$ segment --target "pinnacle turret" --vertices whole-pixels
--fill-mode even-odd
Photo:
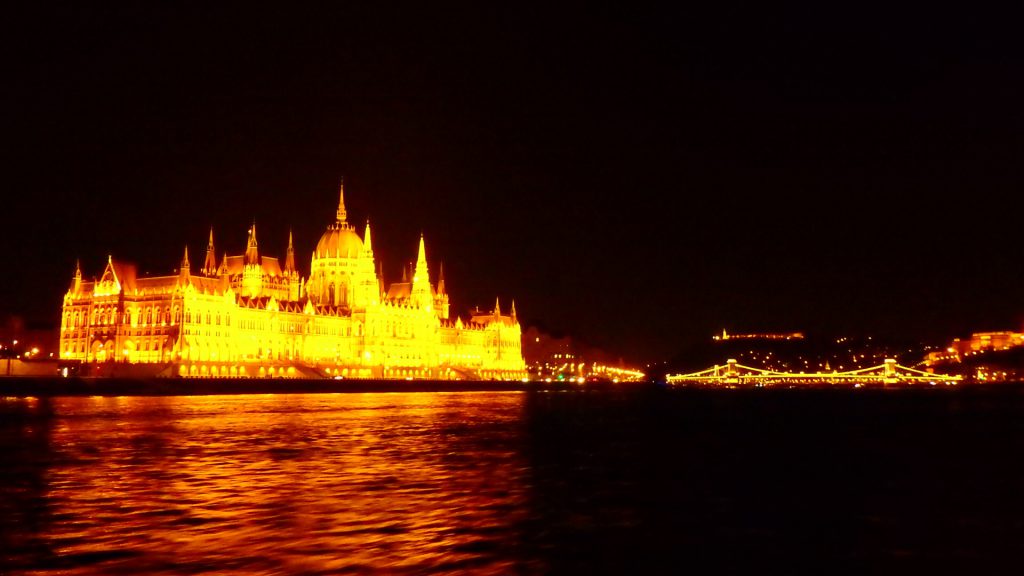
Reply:
[[[182,277],[188,277],[190,274],[190,265],[187,244],[184,249],[184,253],[179,272]]]
[[[204,275],[211,276],[215,274],[217,269],[215,254],[213,235],[213,228],[211,225],[205,261],[202,272]]]
[[[76,258],[76,267],[75,272],[73,278],[73,288],[76,293],[79,292],[82,281],[82,275],[80,267],[80,261]]]
[[[292,273],[296,272],[295,258],[294,254],[293,237],[292,231],[290,229],[289,232],[288,245],[286,254],[285,267],[284,271],[288,273]]]
[[[248,233],[247,247],[245,255],[245,264],[259,264],[258,247],[256,237],[256,225],[254,221]]]

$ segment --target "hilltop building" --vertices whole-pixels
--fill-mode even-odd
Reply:
[[[715,335],[711,338],[716,341],[741,340],[801,340],[805,338],[803,332],[781,333],[748,333],[730,334],[723,328],[721,335]]]
[[[309,277],[300,275],[290,235],[284,262],[259,252],[255,223],[249,230],[245,253],[217,258],[212,229],[202,266],[194,271],[186,246],[178,274],[154,277],[138,277],[135,266],[110,258],[99,280],[85,281],[78,265],[63,302],[59,352],[62,360],[104,366],[128,364],[150,366],[154,374],[172,376],[265,377],[335,376],[360,378],[517,379],[525,375],[520,329],[514,302],[506,315],[497,300],[492,311],[474,313],[466,320],[451,317],[449,298],[442,273],[435,284],[430,281],[424,238],[420,238],[416,263],[410,278],[385,286],[374,255],[369,221],[361,238],[348,222],[342,185],[335,222],[328,226],[313,251]]]
[[[961,362],[964,358],[969,356],[1024,347],[1024,332],[1003,331],[974,333],[966,340],[955,337],[945,350],[941,350],[929,352],[925,359],[925,365],[932,366],[946,362]]]

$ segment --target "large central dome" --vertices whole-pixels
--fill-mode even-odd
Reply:
[[[330,225],[319,241],[314,254],[314,259],[321,258],[357,258],[363,250],[363,242],[347,221],[347,214],[344,204],[344,187],[342,182],[339,192],[339,203],[336,222]]]
[[[318,258],[358,258],[363,248],[363,242],[355,231],[346,222],[339,222],[329,226],[327,231],[322,236],[317,244],[314,256]]]
[[[339,193],[339,202],[336,221],[329,225],[317,244],[312,257],[310,278],[306,284],[305,293],[315,305],[327,305],[349,310],[358,309],[379,301],[380,288],[376,273],[368,222],[365,235],[362,239],[347,221],[347,215],[344,204],[343,186]]]

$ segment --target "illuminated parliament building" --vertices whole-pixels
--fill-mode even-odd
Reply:
[[[342,186],[336,220],[322,235],[313,252],[309,277],[303,277],[297,269],[291,235],[284,261],[259,253],[255,225],[249,229],[245,254],[216,257],[212,229],[203,265],[194,272],[186,249],[177,275],[138,277],[135,266],[110,258],[99,280],[84,281],[79,265],[63,301],[60,337],[61,360],[80,363],[95,374],[140,371],[162,376],[483,379],[519,379],[526,374],[514,301],[506,314],[497,300],[492,311],[474,310],[466,320],[452,316],[442,271],[435,285],[430,282],[424,240],[420,238],[416,263],[410,278],[385,286],[374,256],[369,222],[361,239],[347,220]]]

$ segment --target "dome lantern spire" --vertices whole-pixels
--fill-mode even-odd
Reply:
[[[344,199],[344,180],[342,176],[341,180],[339,192],[339,204],[338,209],[336,214],[338,223],[343,224],[347,223],[347,213],[345,208]]]

